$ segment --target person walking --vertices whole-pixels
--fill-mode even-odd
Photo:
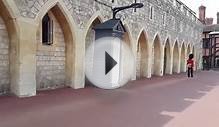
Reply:
[[[194,63],[193,57],[194,57],[192,53],[191,55],[190,53],[189,58],[187,61],[187,67],[188,71],[187,69],[188,75],[188,77],[193,77],[193,73]]]

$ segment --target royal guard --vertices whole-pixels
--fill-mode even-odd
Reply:
[[[194,59],[193,61],[194,56],[195,55],[191,54],[190,53],[189,58],[187,61],[187,67],[188,77],[193,77],[194,65]]]

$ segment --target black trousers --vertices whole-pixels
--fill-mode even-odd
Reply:
[[[188,68],[188,72],[187,70],[188,74],[188,77],[193,77],[193,68]]]

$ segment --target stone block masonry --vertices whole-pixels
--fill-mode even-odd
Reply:
[[[8,35],[5,24],[2,18],[0,16],[0,95],[9,92],[10,85],[9,68],[9,44]]]
[[[36,90],[59,88],[59,87],[68,86],[77,89],[86,87],[85,78],[85,55],[87,47],[95,39],[95,34],[91,27],[112,18],[112,12],[111,8],[105,6],[93,0],[4,0],[0,1],[0,15],[3,19],[0,18],[0,93],[8,93],[9,91],[21,97],[28,96],[32,96],[36,95]],[[184,72],[185,61],[189,53],[195,53],[195,61],[201,64],[201,39],[203,26],[194,13],[178,0],[137,0],[145,5],[144,7],[136,10],[130,9],[119,12],[117,16],[121,19],[127,32],[125,37],[128,42],[131,49],[136,60],[136,69],[133,73],[133,81],[137,76],[140,78],[149,78],[153,76],[161,76],[166,74],[164,68],[167,68],[168,74]],[[53,45],[42,45],[42,22],[43,16],[48,13],[53,22]],[[98,0],[104,3],[115,6],[123,6],[132,4],[134,0],[114,0],[113,4],[111,0]],[[9,63],[9,56],[13,60]],[[167,55],[164,49],[167,49]],[[165,60],[164,56],[168,57]]]
[[[61,28],[59,24],[54,16],[52,12],[50,12],[48,13],[53,22],[54,28],[54,35],[53,44],[51,45],[43,45],[41,41],[40,35],[38,35],[37,44],[38,42],[37,47],[38,45],[36,57],[37,61],[36,80],[37,78],[37,90],[50,89],[52,89],[65,86],[65,79],[66,81],[65,74],[65,42],[63,33]]]

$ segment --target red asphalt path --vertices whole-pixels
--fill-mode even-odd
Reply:
[[[0,97],[0,127],[162,127],[168,124],[173,125],[176,127],[181,127],[181,125],[178,126],[177,123],[171,124],[171,122],[175,117],[174,113],[176,114],[180,114],[185,111],[197,102],[192,100],[200,100],[206,96],[219,84],[219,72],[208,71],[210,72],[196,72],[194,79],[188,79],[184,74],[170,75],[162,77],[154,77],[150,79],[144,79],[131,82],[122,88],[114,90],[104,90],[92,87],[88,87],[84,89],[74,90],[70,88],[66,88],[48,91],[38,92],[37,96],[28,98],[21,98],[6,96]],[[184,119],[182,115],[180,119]],[[219,124],[214,127],[219,127]],[[173,115],[169,114],[173,113]]]

